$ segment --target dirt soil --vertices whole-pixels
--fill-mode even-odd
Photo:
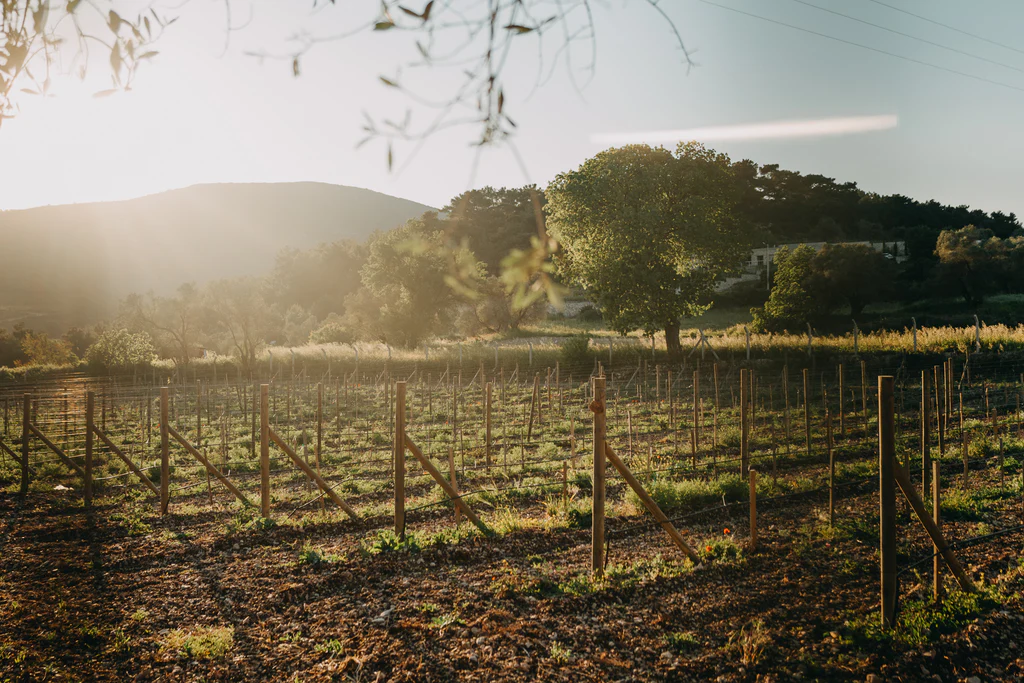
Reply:
[[[614,580],[577,591],[552,589],[550,583],[587,575],[591,554],[589,530],[527,528],[490,539],[475,534],[454,544],[417,551],[360,552],[368,537],[391,524],[385,517],[354,523],[338,517],[304,525],[232,529],[234,513],[225,497],[213,505],[198,502],[163,519],[147,511],[141,525],[128,523],[130,504],[106,497],[88,514],[72,492],[0,494],[0,680],[277,681],[677,681],[1007,681],[1024,679],[1024,614],[1019,593],[1024,580],[1020,562],[1024,534],[1018,531],[955,551],[976,582],[1002,576],[1003,602],[988,606],[953,633],[931,634],[922,645],[857,638],[857,624],[878,618],[877,488],[870,484],[847,491],[837,506],[838,524],[860,519],[843,533],[827,534],[822,498],[804,497],[761,507],[758,551],[684,570],[679,553],[664,533],[648,526],[636,531],[640,519],[610,519],[610,566],[635,567],[630,580]],[[748,535],[745,506],[679,523],[688,540],[732,536],[743,546]],[[205,656],[169,645],[176,631],[205,627],[233,627],[233,640],[224,655]],[[982,531],[1015,526],[1023,521],[1019,496],[993,502]],[[918,523],[900,514],[901,567],[928,550]],[[930,591],[930,562],[901,576],[901,601]],[[410,515],[409,528],[431,532],[452,526],[450,509]],[[952,539],[978,535],[977,522],[950,522],[944,527]],[[321,562],[299,561],[303,546],[319,549]],[[676,571],[657,570],[657,556]]]

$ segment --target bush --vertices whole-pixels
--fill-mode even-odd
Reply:
[[[580,334],[569,337],[564,340],[560,343],[560,356],[561,360],[567,367],[580,366],[587,364],[589,361],[589,345],[590,339],[589,335]]]
[[[338,321],[328,319],[310,333],[309,338],[309,342],[313,344],[347,344],[352,343],[355,339],[353,332]]]
[[[124,369],[150,363],[156,356],[150,337],[144,333],[135,333],[123,328],[105,331],[88,350],[86,354],[87,362],[95,367],[107,369]]]
[[[591,305],[582,307],[576,317],[579,320],[585,322],[603,322],[603,317],[600,311],[595,307]]]

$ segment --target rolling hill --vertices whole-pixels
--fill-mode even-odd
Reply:
[[[170,292],[183,282],[268,273],[279,250],[285,247],[307,248],[317,244],[348,238],[362,240],[378,229],[390,229],[432,208],[425,205],[364,189],[320,183],[295,183],[199,185],[123,201],[51,206],[0,213],[0,328],[20,322],[56,335],[71,325],[88,325],[115,313],[117,302],[130,292]]]

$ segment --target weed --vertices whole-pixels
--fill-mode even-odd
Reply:
[[[306,542],[299,551],[298,560],[299,564],[305,564],[315,566],[325,563],[336,563],[344,559],[340,556],[327,552],[322,548],[313,546]]]
[[[403,539],[389,529],[379,531],[360,541],[360,551],[364,556],[377,555],[383,553],[402,551],[411,553],[418,552],[422,549],[418,535],[414,533],[407,533]]]
[[[890,630],[883,629],[877,616],[873,614],[852,620],[847,624],[854,642],[896,642],[909,646],[918,646],[934,640],[938,635],[956,632],[969,623],[984,610],[999,604],[1000,598],[996,591],[983,589],[976,593],[967,593],[957,590],[949,591],[940,605],[921,600],[908,600],[902,604],[895,628]]]
[[[169,633],[162,646],[165,650],[177,652],[188,658],[197,659],[214,659],[223,657],[234,645],[234,627],[196,627],[188,630],[178,629]]]
[[[678,654],[685,654],[696,650],[700,647],[700,643],[695,633],[687,631],[685,632],[675,632],[664,635],[665,641],[669,648]]]
[[[960,488],[952,488],[944,493],[941,500],[941,512],[943,518],[953,521],[976,521],[982,519],[985,511],[985,507],[980,497],[973,492]]]
[[[748,667],[756,665],[772,641],[765,628],[763,620],[759,619],[753,619],[745,624],[730,636],[726,649],[737,651],[743,665]]]
[[[573,658],[572,650],[561,644],[556,642],[551,644],[549,651],[549,655],[551,659],[559,663],[565,664],[571,662]]]
[[[314,647],[314,651],[318,653],[334,657],[339,657],[345,655],[345,649],[342,643],[336,639],[330,639],[321,643],[317,643]]]

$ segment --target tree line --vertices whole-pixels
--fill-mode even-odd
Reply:
[[[1017,216],[863,192],[855,184],[731,158],[692,141],[670,149],[633,145],[606,150],[554,179],[547,187],[483,188],[459,194],[439,211],[430,211],[392,230],[377,232],[365,243],[343,240],[304,250],[284,249],[267,275],[182,284],[173,294],[136,293],[121,302],[118,319],[90,330],[74,329],[58,340],[20,326],[0,333],[0,365],[63,364],[83,357],[102,366],[145,363],[155,354],[185,366],[206,350],[233,355],[247,369],[267,347],[371,340],[411,348],[432,337],[512,332],[545,314],[546,300],[538,295],[568,287],[593,302],[609,326],[620,332],[664,332],[670,353],[680,353],[680,320],[699,315],[714,305],[744,303],[744,295],[754,298],[754,327],[770,331],[799,327],[841,309],[856,315],[876,301],[960,296],[972,306],[996,291],[1024,291],[1024,240]],[[819,251],[806,247],[776,253],[770,299],[758,282],[720,293],[718,284],[741,271],[752,247],[806,241],[834,243]],[[528,266],[534,280],[549,275],[559,284],[514,291],[509,273],[545,250],[537,248],[549,235],[557,242],[552,260]],[[863,240],[906,243],[905,264],[867,246],[837,243]]]

